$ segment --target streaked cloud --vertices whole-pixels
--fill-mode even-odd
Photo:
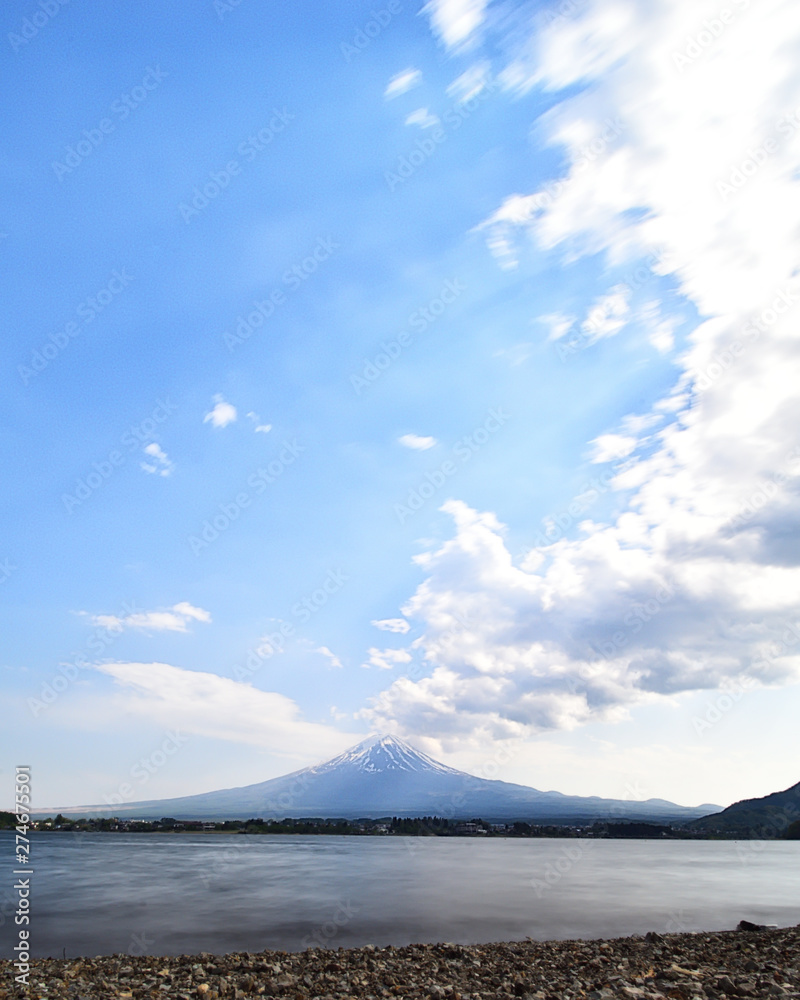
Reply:
[[[523,363],[531,356],[533,345],[531,342],[521,342],[510,347],[498,350],[493,353],[493,357],[502,357],[508,360],[509,363],[513,368]]]
[[[416,125],[424,129],[440,124],[440,119],[435,115],[429,113],[428,108],[419,108],[407,116],[405,120],[405,125]]]
[[[473,40],[478,28],[483,24],[488,0],[430,0],[422,10],[429,16],[434,33],[441,39],[448,48],[458,48]]]
[[[422,73],[417,69],[410,67],[395,75],[389,82],[384,92],[384,98],[389,99],[397,97],[420,85],[422,81]]]
[[[464,103],[479,95],[490,82],[490,64],[484,60],[473,65],[453,81],[447,88],[447,95],[459,103]]]
[[[548,340],[552,341],[557,340],[565,336],[575,324],[576,318],[572,316],[555,313],[539,317],[539,322],[544,324],[549,327]]]
[[[648,332],[648,338],[653,347],[661,354],[667,354],[675,347],[675,329],[680,324],[681,320],[677,318],[667,318],[658,322],[651,327]]]
[[[598,437],[591,442],[595,447],[590,461],[595,464],[608,462],[627,457],[634,451],[638,443],[637,438],[618,434],[605,434]]]
[[[589,344],[601,339],[615,335],[625,326],[629,310],[629,290],[623,286],[617,286],[601,297],[591,306],[582,324],[581,329]]]

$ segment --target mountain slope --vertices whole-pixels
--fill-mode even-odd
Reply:
[[[694,829],[765,838],[781,836],[791,823],[800,818],[800,781],[786,790],[758,798],[742,800],[733,804],[717,814],[697,819],[688,825]]]
[[[65,815],[114,815],[122,817],[157,818],[169,816],[179,819],[321,817],[440,816],[450,818],[571,822],[594,819],[689,820],[719,808],[708,805],[689,809],[659,799],[637,802],[570,796],[501,781],[478,778],[435,761],[396,736],[372,736],[329,761],[256,784],[178,798],[111,806],[89,806],[59,809]]]

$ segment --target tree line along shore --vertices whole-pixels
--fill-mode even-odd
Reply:
[[[716,830],[699,830],[683,826],[633,821],[588,821],[581,825],[539,824],[520,821],[500,823],[486,821],[482,819],[456,820],[432,816],[414,818],[394,817],[350,819],[336,818],[286,818],[279,820],[256,817],[245,820],[185,820],[168,817],[152,820],[105,817],[72,818],[58,815],[31,822],[30,829],[39,832],[116,832],[278,834],[369,836],[433,836],[514,837],[638,839],[773,839],[800,840],[800,821],[796,821],[780,834],[758,828],[745,831]],[[0,811],[0,829],[15,829],[19,819],[12,813]]]

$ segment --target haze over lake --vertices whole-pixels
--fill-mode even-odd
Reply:
[[[351,946],[446,941],[469,943],[504,940],[610,937],[634,933],[732,929],[741,918],[784,926],[800,922],[800,845],[792,842],[678,842],[553,839],[356,838],[328,836],[258,836],[56,833],[36,835],[31,934],[34,955],[163,954]],[[10,939],[14,926],[4,905],[2,936]],[[11,855],[11,834],[1,834],[0,845]]]

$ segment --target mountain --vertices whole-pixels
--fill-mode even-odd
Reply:
[[[764,839],[781,837],[790,825],[800,819],[800,782],[783,791],[774,793],[763,797],[743,800],[735,803],[714,815],[700,818],[689,824],[690,828],[706,832],[712,832]]]
[[[219,819],[333,817],[349,818],[393,816],[410,817],[432,815],[449,818],[568,823],[598,819],[686,821],[721,808],[710,804],[690,809],[658,798],[640,802],[564,795],[555,791],[543,792],[523,785],[479,778],[438,762],[396,736],[379,735],[368,738],[326,762],[256,784],[183,797],[127,804],[62,808],[56,811],[73,816],[110,815],[133,818]]]

